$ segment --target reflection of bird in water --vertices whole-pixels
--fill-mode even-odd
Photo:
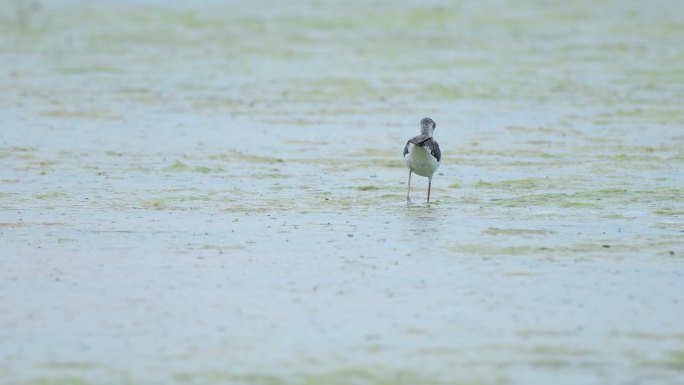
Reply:
[[[404,158],[404,163],[409,169],[409,173],[407,197],[407,204],[411,203],[410,196],[411,173],[415,173],[421,176],[428,177],[429,181],[427,197],[428,203],[430,198],[431,180],[433,175],[439,166],[441,159],[441,153],[438,143],[433,139],[433,135],[436,125],[432,119],[427,117],[421,120],[421,134],[408,140],[403,152]]]

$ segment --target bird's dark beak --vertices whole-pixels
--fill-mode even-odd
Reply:
[[[433,123],[432,128],[435,129],[436,127],[436,123]]]

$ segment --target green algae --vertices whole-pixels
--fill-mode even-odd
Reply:
[[[616,333],[616,335],[621,336],[625,336],[630,338],[641,339],[656,341],[668,340],[674,337],[670,335],[660,334],[652,332],[642,331],[633,331],[625,333]]]
[[[503,228],[490,227],[482,232],[489,235],[507,235],[524,236],[541,235],[556,234],[557,232],[552,230],[534,229]]]
[[[245,247],[242,245],[221,245],[207,244],[200,247],[204,250],[211,251],[213,251],[219,254],[223,254],[240,250],[243,250]]]
[[[174,378],[179,382],[194,384],[209,384],[225,383],[245,385],[339,385],[352,384],[375,385],[429,384],[440,385],[482,385],[495,383],[475,376],[464,373],[447,375],[428,375],[407,370],[392,371],[380,367],[376,368],[347,368],[328,371],[299,374],[294,373],[286,377],[268,374],[235,374],[219,370],[209,370],[201,372],[184,372],[176,374]]]
[[[18,153],[26,153],[33,152],[37,151],[37,148],[29,147],[11,146],[13,147],[0,147],[0,155],[5,156],[7,156]]]
[[[482,202],[482,200],[480,196],[475,194],[467,194],[469,195],[465,195],[459,196],[458,200],[460,203],[471,204],[478,204]]]
[[[171,97],[162,94],[160,91],[147,88],[133,88],[125,87],[117,91],[129,101],[137,104],[162,105],[172,102]],[[196,109],[201,109],[203,105],[199,103],[193,105]]]
[[[524,158],[534,158],[545,159],[562,158],[564,154],[556,153],[551,153],[539,150],[518,148],[504,149],[495,149],[473,148],[468,148],[464,149],[460,149],[458,154],[476,156],[481,155],[501,157]]]
[[[19,385],[93,385],[99,383],[97,382],[84,379],[77,375],[72,375],[70,376],[55,376],[38,378],[16,383]]]
[[[475,184],[474,188],[488,188],[511,189],[534,189],[539,186],[540,180],[535,178],[527,178],[523,179],[511,180],[506,180],[494,182],[490,182],[480,181]]]
[[[87,75],[103,73],[113,73],[121,70],[117,68],[108,66],[95,65],[90,66],[68,67],[59,68],[57,71],[68,75]]]
[[[364,80],[353,78],[326,78],[307,82],[303,82],[300,84],[296,84],[296,88],[302,90],[292,95],[293,100],[309,101],[313,99],[325,101],[326,100],[336,100],[354,97],[360,95],[381,97],[384,93],[379,89],[372,86]]]
[[[581,194],[551,193],[547,193],[545,194],[530,194],[507,198],[491,198],[490,203],[494,205],[506,207],[525,207],[548,206],[553,206],[565,208],[598,208],[601,206],[596,202],[578,201],[576,198],[588,199]]]
[[[364,185],[362,186],[357,186],[356,189],[360,191],[373,191],[380,190],[381,188],[377,186],[373,185]]]
[[[568,201],[564,201],[559,204],[560,207],[569,208],[598,208],[601,206],[596,203],[592,202],[586,202]],[[515,207],[515,203],[513,206]]]
[[[379,197],[386,199],[394,199],[398,201],[405,197],[405,195],[401,194],[384,194]]]
[[[17,228],[26,226],[26,224],[22,222],[17,222],[11,223],[11,222],[9,223],[0,223],[0,228]]]
[[[166,167],[164,171],[188,172],[201,173],[201,174],[218,173],[223,173],[225,170],[221,167],[193,166],[195,167],[188,166],[187,164],[177,161],[172,164]]]
[[[528,277],[537,275],[537,274],[532,272],[526,271],[512,271],[504,273],[504,276],[509,277]]]
[[[654,227],[661,229],[665,229],[674,230],[684,229],[684,224],[675,222],[658,222],[653,224],[653,228]]]
[[[224,172],[224,169],[219,167],[213,168],[208,167],[204,166],[198,166],[193,168],[192,167],[192,172],[205,173],[203,174],[212,173],[220,173]]]
[[[149,200],[144,200],[142,203],[142,207],[146,209],[164,210],[169,208],[168,204],[164,201],[160,199],[147,199]]]
[[[636,108],[631,110],[618,110],[608,114],[598,115],[602,118],[608,121],[623,120],[634,120],[664,125],[684,124],[684,111],[679,108],[668,109],[656,108],[650,109]]]
[[[177,161],[175,162],[167,167],[166,166],[166,170],[171,171],[187,171],[191,168],[189,166],[181,162]]]
[[[596,352],[592,350],[584,348],[580,348],[571,346],[559,345],[536,345],[525,348],[526,352],[537,355],[551,355],[574,356],[579,356],[584,357],[591,356],[595,356]]]
[[[665,207],[660,209],[654,210],[652,212],[653,214],[663,216],[673,216],[675,217],[680,216],[684,216],[684,208]]]
[[[579,256],[585,254],[602,254],[619,256],[626,252],[638,252],[641,248],[640,246],[620,245],[608,245],[611,247],[605,247],[606,243],[579,243],[571,245],[547,246],[533,246],[529,245],[521,246],[499,246],[472,244],[465,244],[451,247],[451,250],[461,253],[483,256],[490,256],[507,255],[511,256],[538,255],[565,257]]]
[[[205,109],[219,111],[228,111],[234,114],[244,111],[249,108],[248,102],[242,99],[224,98],[213,96],[208,98],[204,98],[200,100],[192,102],[192,107],[199,110]],[[162,101],[164,100],[154,95],[146,94],[150,95],[146,98],[150,101]]]
[[[634,354],[633,361],[637,364],[641,366],[655,368],[664,368],[677,371],[681,371],[684,370],[684,350],[671,350],[666,352],[660,357],[656,359],[639,354]]]
[[[231,152],[216,154],[209,155],[208,159],[212,160],[227,161],[237,160],[246,162],[251,163],[266,163],[270,164],[275,163],[284,163],[284,160],[281,158],[249,154],[243,152],[237,151],[231,151]]]
[[[65,192],[48,192],[50,193],[37,194],[33,197],[36,199],[45,200],[54,200],[61,201],[70,198],[70,194],[69,194]]]
[[[666,367],[679,370],[684,370],[684,350],[675,350],[667,353],[666,357],[662,360],[661,364]]]
[[[122,120],[122,115],[106,110],[96,110],[92,109],[90,110],[55,110],[45,111],[41,113],[42,116],[52,118],[74,119],[95,120]]]
[[[54,369],[73,369],[84,370],[97,368],[97,366],[91,362],[83,361],[56,361],[52,362],[47,362],[40,366],[47,368]]]

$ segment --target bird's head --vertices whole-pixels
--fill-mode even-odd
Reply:
[[[431,118],[427,117],[421,120],[421,133],[422,135],[426,135],[432,138],[433,136],[434,131],[436,127],[436,124]]]

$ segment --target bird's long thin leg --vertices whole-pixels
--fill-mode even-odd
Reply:
[[[411,179],[412,169],[409,169],[408,187],[407,194],[407,203],[408,205],[411,201],[410,200],[410,187]]]
[[[431,183],[431,181],[432,177],[430,175],[429,180],[428,191],[427,198],[427,202],[431,201],[430,200]]]

